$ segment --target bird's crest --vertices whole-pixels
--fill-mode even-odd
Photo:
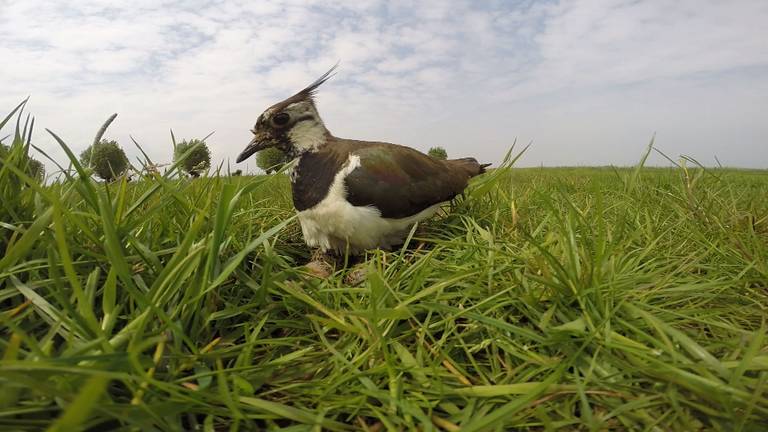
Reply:
[[[308,99],[313,100],[318,87],[331,78],[335,75],[334,71],[335,71],[339,64],[338,60],[337,63],[334,65],[326,72],[316,80],[312,83],[297,93],[289,99],[299,98],[304,99]]]

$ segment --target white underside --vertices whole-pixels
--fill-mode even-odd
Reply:
[[[386,248],[401,244],[414,224],[435,214],[442,204],[436,204],[414,215],[402,219],[382,218],[378,209],[368,206],[353,206],[346,199],[346,191],[344,185],[344,178],[360,165],[359,156],[351,155],[344,168],[335,176],[327,196],[320,203],[309,209],[297,213],[306,243],[311,247],[318,247],[325,251],[358,253],[367,249]]]

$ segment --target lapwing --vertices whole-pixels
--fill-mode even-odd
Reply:
[[[317,111],[315,97],[318,87],[332,76],[335,66],[314,82],[294,95],[266,109],[258,118],[252,131],[254,138],[237,158],[238,164],[259,151],[275,146],[294,159],[291,177],[292,196],[306,244],[325,252],[358,254],[366,250],[378,248],[386,249],[401,244],[414,224],[435,214],[441,206],[461,193],[467,186],[469,179],[482,173],[489,164],[479,164],[475,158],[440,160],[405,146],[382,142],[363,141],[339,138],[329,132]]]

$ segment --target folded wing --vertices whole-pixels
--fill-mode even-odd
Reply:
[[[383,143],[354,150],[353,155],[360,157],[360,165],[347,176],[345,180],[348,201],[355,206],[375,206],[384,218],[402,218],[410,216],[436,204],[450,200],[463,191],[467,185],[469,178],[483,172],[483,168],[472,158],[445,161],[434,158],[407,147]]]

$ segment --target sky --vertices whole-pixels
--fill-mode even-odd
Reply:
[[[134,164],[140,153],[131,141],[132,136],[156,164],[172,160],[171,128],[178,139],[201,138],[215,131],[208,140],[214,163],[255,172],[255,159],[236,165],[234,159],[250,140],[250,129],[263,109],[297,92],[339,61],[338,73],[318,90],[317,107],[330,132],[339,137],[404,144],[426,152],[431,146],[443,146],[451,157],[473,156],[483,162],[498,163],[514,141],[532,144],[519,166],[626,165],[636,164],[654,133],[657,147],[672,158],[688,155],[707,165],[716,165],[715,157],[725,166],[768,168],[768,0],[669,0],[469,1],[452,0],[396,1],[358,0],[165,1],[161,0],[101,1],[0,0],[0,113],[6,113],[29,95],[27,110],[37,118],[33,142],[62,163],[67,157],[43,128],[54,130],[77,154],[90,144],[101,123],[112,113],[119,113],[105,137],[118,140]],[[660,166],[670,163],[654,152],[649,162]],[[0,137],[12,132],[7,125]]]

